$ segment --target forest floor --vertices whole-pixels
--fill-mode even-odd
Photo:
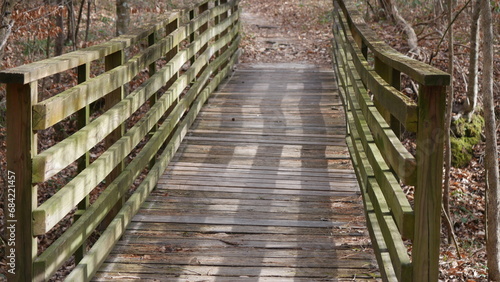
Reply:
[[[331,50],[331,0],[242,0],[241,5],[242,10],[243,36],[241,46],[244,51],[241,59],[241,63],[270,63],[291,62],[329,67],[332,63]],[[457,236],[461,257],[457,253],[453,246],[442,244],[440,264],[440,280],[445,281],[486,281],[485,220],[485,208],[484,143],[474,147],[474,157],[468,165],[462,168],[453,168],[451,172],[451,209],[454,231]],[[41,1],[34,1],[30,4],[19,5],[18,22],[29,22],[30,18],[22,18],[30,14],[21,12],[41,10],[38,23],[40,30],[35,34],[29,24],[21,25],[11,37],[7,48],[1,62],[1,70],[44,58],[47,54],[47,46],[52,46],[46,39],[51,30],[50,17],[42,18],[50,11],[50,7],[42,6]],[[114,33],[114,12],[113,1],[96,1],[98,6],[93,7],[89,35],[89,42],[79,42],[78,48],[99,43],[112,37]],[[424,54],[429,54],[435,49],[440,38],[436,30],[443,30],[443,24],[436,18],[432,24],[422,25],[417,23],[428,22],[434,17],[422,17],[425,11],[399,8],[406,19],[418,26],[417,34],[432,34],[419,42]],[[455,100],[458,104],[463,100],[465,91],[464,74],[468,66],[467,17],[463,17],[456,28],[463,42],[457,43],[457,67],[455,89]],[[170,9],[181,7],[182,0],[164,2],[131,0],[133,23],[142,23]],[[408,50],[402,29],[387,21],[370,18],[369,22],[374,30],[388,43],[396,49],[406,54]],[[0,159],[2,176],[0,187],[5,187],[6,162],[5,157],[5,109],[2,102],[5,95],[4,90],[0,90]],[[445,42],[444,42],[433,64],[445,71],[447,63]],[[499,85],[500,54],[496,52],[495,64],[497,85],[495,87],[497,110],[500,106]],[[61,233],[53,232],[50,238],[44,238],[39,241],[43,249]],[[2,245],[0,248],[0,268],[5,271],[5,262]],[[66,85],[64,79],[60,85],[48,84],[47,88],[64,89]],[[45,136],[43,142],[56,142],[50,136]],[[3,201],[0,205],[0,219],[3,218]],[[60,280],[66,271],[63,271],[54,281]],[[39,194],[47,193],[42,186]],[[82,35],[84,32],[84,25],[82,20]],[[410,190],[408,197],[413,198]],[[407,142],[411,145],[411,137]]]

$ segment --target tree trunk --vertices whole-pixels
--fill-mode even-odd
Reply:
[[[472,20],[471,27],[470,47],[469,66],[468,83],[467,94],[467,98],[464,105],[464,114],[469,120],[471,120],[475,110],[477,102],[478,88],[478,65],[479,43],[478,45],[479,37],[479,30],[478,25],[480,13],[480,0],[478,0],[473,2]]]
[[[397,6],[389,0],[379,0],[379,4],[384,11],[385,11],[386,17],[402,27],[406,34],[408,38],[408,44],[410,48],[410,52],[414,52],[418,56],[420,55],[420,51],[418,45],[418,39],[415,32],[413,28],[399,13]]]
[[[392,4],[392,13],[394,20],[395,18],[396,23],[402,26],[408,38],[408,44],[410,48],[410,52],[414,52],[418,56],[420,55],[420,51],[418,45],[418,39],[416,34],[412,26],[400,15],[398,10],[396,6]]]
[[[493,85],[493,47],[494,43],[492,14],[489,0],[481,0],[481,15],[482,13],[481,25],[484,33],[483,44],[483,70],[482,87],[484,110],[486,144],[485,153],[485,165],[487,176],[487,253],[488,260],[487,262],[489,281],[500,281],[500,229],[499,222],[500,218],[499,183],[499,170],[497,140],[494,108]]]
[[[116,0],[116,10],[117,16],[116,35],[118,36],[127,33],[129,24],[130,22],[130,12],[128,0]]]
[[[55,39],[54,54],[56,56],[62,55],[65,40],[63,12],[61,8],[56,14],[55,18],[56,24],[60,29]],[[60,74],[56,74],[54,77],[55,83],[59,83],[60,81]],[[59,7],[64,7],[64,0],[59,0],[58,3]]]
[[[81,19],[82,19],[83,9],[86,0],[82,0],[81,3],[78,14],[75,30],[75,37],[74,35],[75,41],[75,46],[79,46],[77,45],[78,41],[78,35],[80,27]]]
[[[454,79],[454,47],[453,40],[454,42],[453,23],[454,0],[448,0],[447,7],[448,5],[448,20],[450,27],[448,35],[448,71],[450,74],[450,85],[448,88],[447,106],[445,120],[445,150],[444,154],[445,170],[443,193],[443,204],[445,216],[451,219],[450,215],[449,196],[449,189],[451,165],[451,150],[450,131],[452,116],[452,112],[454,96],[454,89],[453,85]],[[447,224],[448,230],[447,244],[451,244],[452,231]]]
[[[76,24],[74,7],[73,0],[69,0],[66,4],[66,5],[68,12],[67,26],[68,30],[67,32],[66,43],[71,43],[72,46],[73,44],[74,50],[76,50],[75,33],[75,26]]]
[[[0,15],[0,57],[3,57],[3,51],[12,32],[12,28],[14,24],[14,22],[11,18],[11,1],[7,0],[4,0],[1,6]]]
[[[89,31],[90,30],[91,14],[91,0],[88,0],[87,11],[87,19],[86,26],[85,43],[89,42],[88,41]]]

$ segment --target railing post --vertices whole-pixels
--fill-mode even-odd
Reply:
[[[118,88],[105,96],[105,110],[108,110],[124,98],[125,94],[124,86],[123,85]],[[120,50],[105,57],[105,71],[108,71],[123,64],[124,60],[124,50]],[[111,146],[123,136],[125,128],[123,123],[107,136],[105,140],[105,147],[108,148]],[[124,197],[116,203],[116,204],[110,211],[106,218],[102,221],[101,226],[103,229],[108,226],[111,221],[113,220],[114,216],[118,213],[122,206],[124,201]],[[116,179],[123,169],[123,162],[115,168],[106,178],[106,186],[110,183],[115,179]]]
[[[209,2],[207,2],[199,6],[198,10],[199,14],[201,14],[209,9]],[[209,20],[199,28],[199,34],[201,35],[208,30],[208,27],[210,20]],[[207,50],[208,46],[208,41],[206,44],[201,47],[199,53],[201,54]],[[203,73],[207,66],[206,65],[200,70],[200,74]]]
[[[227,11],[219,15],[219,22],[221,22],[225,20],[229,16],[229,12]],[[228,49],[227,44],[220,49],[220,51],[219,55],[221,55]],[[227,0],[219,0],[219,4],[222,5],[227,3],[229,1]],[[228,31],[227,29],[220,33],[220,36],[222,37],[228,33]],[[224,69],[227,64],[227,61],[220,66],[221,71],[223,69]]]
[[[416,156],[417,164],[417,184],[415,188],[415,233],[413,251],[414,281],[438,281],[441,227],[442,179],[444,132],[445,86],[421,86],[418,101],[418,113],[417,150]]]
[[[77,116],[78,129],[85,127],[89,123],[90,113],[90,106],[86,105],[83,109],[79,110]],[[77,68],[78,76],[78,84],[82,83],[88,80],[90,76],[90,63],[85,64],[81,65]],[[75,221],[79,219],[84,212],[89,206],[89,196],[86,196],[85,199],[80,202],[78,206],[78,209],[75,214]],[[89,166],[90,159],[89,152],[86,152],[78,161],[78,172],[82,171]],[[75,253],[75,262],[78,263],[84,256],[86,252],[86,241],[84,241],[79,249]]]
[[[193,9],[189,11],[189,21],[191,21],[198,15],[197,13],[197,9],[193,8]],[[195,42],[196,38],[196,32],[198,31],[192,31],[189,37],[189,42],[191,43]],[[190,58],[190,64],[193,65],[196,59],[196,54],[192,54],[194,55]]]
[[[375,55],[375,70],[387,83],[395,88],[395,89],[400,90],[401,87],[400,72],[392,67],[384,63]],[[401,137],[401,123],[392,115],[387,111],[382,108],[384,107],[379,106],[375,99],[375,103],[377,107],[396,135],[396,136]]]
[[[153,61],[148,67],[148,75],[150,79],[156,72],[156,61]],[[148,36],[148,46],[153,46],[156,42],[156,32],[154,32]],[[156,103],[158,99],[158,93],[156,92],[148,100],[150,108],[154,106]],[[156,124],[150,131],[150,136],[152,136],[157,130],[159,126]],[[156,162],[156,158],[153,157],[150,162],[149,164],[149,168],[152,168]]]
[[[33,263],[37,254],[37,241],[33,234],[32,217],[32,212],[37,206],[37,187],[32,185],[32,158],[37,152],[37,140],[32,128],[32,106],[37,102],[38,96],[37,87],[39,83],[35,81],[27,84],[7,84],[7,184],[7,188],[4,192],[5,198],[4,219],[5,217],[6,241],[5,256],[7,264],[7,281],[32,281],[34,276]]]

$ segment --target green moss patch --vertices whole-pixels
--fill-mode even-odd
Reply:
[[[452,165],[455,167],[464,167],[468,165],[471,160],[473,156],[473,147],[481,141],[481,134],[484,126],[484,122],[483,118],[479,115],[474,115],[470,123],[465,118],[461,118],[453,122],[452,127],[455,136],[451,136]]]

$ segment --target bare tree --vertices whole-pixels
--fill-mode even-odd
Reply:
[[[411,24],[406,21],[400,14],[398,9],[396,5],[389,0],[379,0],[379,4],[385,13],[387,18],[389,18],[397,24],[401,26],[408,37],[407,41],[410,48],[410,52],[415,53],[418,57],[420,54],[420,50],[418,46],[418,39],[416,34]]]
[[[500,216],[500,204],[499,193],[500,189],[499,180],[499,165],[494,107],[493,86],[493,63],[494,43],[492,14],[489,0],[481,0],[481,25],[484,33],[483,44],[483,69],[482,88],[484,112],[486,141],[485,156],[485,165],[487,176],[487,254],[488,277],[490,281],[500,281],[500,228],[499,224]]]
[[[450,26],[448,34],[448,71],[450,75],[450,86],[448,87],[447,108],[445,118],[445,139],[445,149],[444,153],[445,171],[443,194],[443,205],[445,216],[450,217],[449,194],[451,163],[451,150],[450,129],[452,117],[452,111],[454,96],[454,43],[453,20],[454,0],[447,0],[448,12],[448,22]],[[447,225],[448,229],[448,245],[451,241],[452,228],[450,228],[451,224]]]
[[[472,13],[471,31],[470,44],[469,67],[467,95],[467,98],[464,105],[464,112],[463,114],[467,117],[469,121],[471,120],[475,110],[477,102],[478,88],[478,68],[479,40],[479,30],[478,26],[480,14],[480,0],[476,0],[473,2]]]
[[[13,25],[14,25],[14,21],[11,18],[11,9],[13,2],[14,1],[5,0],[1,3],[0,18],[0,57],[3,53],[3,51],[11,34]]]
[[[60,10],[56,13],[55,18],[56,26],[58,26],[60,30],[59,31],[55,39],[54,54],[56,56],[62,55],[63,53],[65,38],[64,27],[64,23],[63,12],[64,11]],[[61,75],[59,73],[54,76],[54,79],[55,83],[59,83],[61,79]],[[64,5],[64,0],[58,0],[57,3],[59,7],[63,7]]]
[[[66,43],[71,43],[71,46],[72,44],[75,50],[76,48],[75,32],[76,27],[76,23],[74,7],[73,0],[70,0],[66,2],[66,6],[68,11],[67,26],[67,32]]]
[[[127,0],[116,0],[116,10],[117,16],[116,35],[119,35],[118,36],[126,33],[128,29],[128,27],[130,23],[130,10],[129,1]]]

